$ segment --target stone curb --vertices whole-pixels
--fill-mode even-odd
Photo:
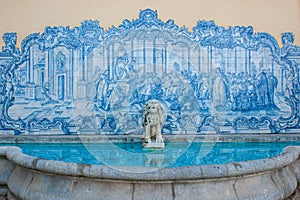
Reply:
[[[6,155],[7,159],[18,165],[28,168],[44,172],[64,175],[95,178],[112,180],[133,181],[173,181],[202,179],[225,178],[246,175],[255,174],[282,168],[296,161],[300,153],[300,147],[289,147],[285,148],[284,153],[275,157],[271,158],[257,160],[216,165],[191,166],[185,167],[168,168],[146,167],[119,167],[100,165],[79,164],[70,162],[47,160],[26,155],[22,153],[20,148],[16,147],[0,147],[0,156]]]

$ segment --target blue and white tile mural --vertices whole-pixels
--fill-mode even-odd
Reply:
[[[105,134],[119,134],[142,133],[141,118],[143,107],[148,100],[155,99],[161,102],[165,109],[166,115],[163,134],[211,133],[299,133],[300,129],[299,111],[300,107],[300,47],[293,45],[294,38],[291,32],[282,34],[282,47],[269,33],[255,33],[253,27],[235,26],[225,28],[217,25],[212,21],[201,21],[190,31],[185,27],[179,27],[171,19],[165,22],[159,19],[157,11],[148,9],[140,11],[138,20],[124,20],[121,25],[104,30],[95,19],[82,22],[81,27],[46,27],[44,33],[32,33],[22,41],[20,50],[16,45],[17,33],[4,33],[3,38],[5,44],[0,55],[0,103],[1,107],[0,128],[3,133],[25,134],[36,133],[51,134],[56,133],[71,134],[82,133]]]

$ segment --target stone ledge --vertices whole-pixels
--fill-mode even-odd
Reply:
[[[93,134],[87,135],[88,134],[80,135],[53,135],[35,134],[33,138],[32,135],[17,135],[19,136],[11,135],[0,135],[1,144],[33,143],[91,143],[124,142],[137,142],[141,143],[142,139],[142,135],[137,134],[127,135],[97,135]],[[296,141],[300,141],[300,133],[295,133],[293,134],[178,134],[168,135],[164,134],[163,136],[166,142],[216,142],[275,142]]]
[[[208,165],[188,167],[168,168],[124,167],[114,167],[95,165],[87,165],[46,160],[30,156],[23,154],[18,147],[0,147],[0,156],[15,165],[14,169],[9,175],[7,184],[9,189],[8,193],[16,199],[70,199],[97,198],[112,199],[128,197],[128,199],[151,199],[154,190],[161,194],[162,199],[172,198],[179,199],[205,199],[209,200],[222,199],[283,199],[290,196],[294,191],[297,186],[297,181],[295,173],[292,166],[297,161],[300,151],[300,147],[286,147],[283,154],[272,158],[252,161],[231,163],[220,165]]]
[[[8,184],[10,191],[16,199],[33,199],[37,200],[48,199],[46,200],[67,199],[79,200],[84,199],[122,199],[126,200],[147,199],[175,199],[180,200],[191,199],[189,200],[198,199],[215,200],[220,199],[224,200],[241,199],[283,199],[291,195],[294,191],[297,185],[297,181],[292,175],[291,171],[287,166],[276,172],[269,172],[247,176],[216,179],[204,179],[191,182],[187,181],[178,182],[174,181],[155,182],[113,181],[95,178],[86,178],[74,176],[65,176],[47,173],[17,166],[10,178]]]
[[[18,147],[0,147],[0,153],[3,149],[7,149],[6,153],[7,159],[16,164],[27,168],[50,173],[84,177],[104,178],[105,179],[133,181],[152,181],[187,180],[213,178],[220,178],[245,175],[264,172],[282,168],[296,161],[300,151],[300,147],[287,147],[284,153],[275,157],[271,158],[241,162],[216,165],[191,166],[185,167],[168,168],[146,167],[128,167],[81,164],[67,162],[47,160],[30,156],[23,154]]]

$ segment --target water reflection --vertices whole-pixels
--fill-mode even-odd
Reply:
[[[210,143],[209,142],[203,143],[199,142],[189,143],[183,143],[166,143],[165,149],[155,150],[143,150],[141,143],[120,143],[78,144],[13,144],[22,148],[23,152],[30,155],[46,159],[89,164],[93,164],[115,166],[134,166],[157,167],[174,167],[200,165],[211,164],[220,164],[232,162],[252,160],[272,157],[282,153],[284,147],[294,145],[300,146],[300,142],[276,142],[272,143],[262,142],[250,142],[246,143],[242,142],[228,143],[230,142]]]

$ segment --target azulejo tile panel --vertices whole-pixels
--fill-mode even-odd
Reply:
[[[143,107],[148,100],[157,99],[164,107],[166,114],[163,130],[164,134],[207,133],[276,133],[299,132],[300,128],[299,113],[300,85],[299,81],[300,47],[293,45],[294,37],[290,32],[282,33],[282,46],[268,33],[254,32],[253,27],[235,26],[227,28],[217,25],[212,21],[198,21],[197,25],[190,31],[185,27],[179,27],[171,19],[165,22],[159,19],[157,11],[148,9],[140,11],[139,18],[132,20],[124,20],[121,25],[104,30],[97,20],[86,20],[78,27],[46,27],[44,32],[30,34],[22,41],[20,49],[16,47],[17,33],[4,33],[3,38],[5,44],[0,55],[0,102],[1,108],[0,127],[3,133],[9,132],[14,134],[35,133],[51,134],[56,133],[68,134],[83,133],[106,134],[119,134],[142,133],[141,119]]]

